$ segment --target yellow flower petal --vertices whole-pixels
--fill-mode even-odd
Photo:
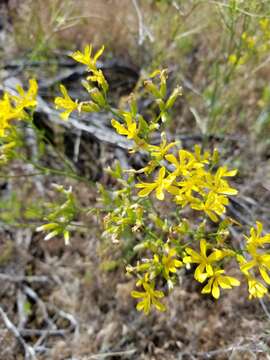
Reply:
[[[220,295],[220,291],[219,289],[217,280],[214,280],[212,290],[212,294],[215,299],[218,299]]]

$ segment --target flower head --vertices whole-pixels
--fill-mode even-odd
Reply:
[[[23,120],[27,119],[27,114],[25,110],[34,107],[38,104],[36,99],[38,87],[37,83],[35,79],[29,79],[29,87],[28,91],[24,91],[22,87],[18,85],[17,87],[18,95],[12,95],[7,92],[5,92],[2,99],[0,99],[0,137],[5,137],[7,129],[11,127],[11,120]]]
[[[158,299],[164,297],[164,292],[160,291],[154,289],[154,283],[148,283],[144,280],[142,283],[144,290],[143,292],[137,291],[133,291],[131,292],[131,296],[135,298],[141,299],[143,300],[139,301],[136,307],[138,311],[144,311],[145,315],[149,314],[150,310],[151,310],[151,306],[154,306],[157,310],[161,311],[165,311],[166,309],[165,305],[161,303]]]
[[[202,290],[202,294],[212,293],[212,296],[216,299],[218,299],[220,295],[220,288],[225,289],[230,289],[234,286],[238,286],[240,285],[240,281],[234,277],[222,275],[224,272],[224,270],[215,270],[212,275],[208,280],[208,282]]]
[[[166,160],[174,165],[175,169],[175,174],[178,176],[182,175],[185,176],[189,175],[191,171],[195,169],[202,168],[204,165],[196,160],[196,159],[193,154],[185,150],[181,149],[178,153],[178,158],[176,158],[173,154],[169,154],[165,156]]]
[[[248,283],[249,299],[256,298],[260,298],[264,297],[267,293],[268,292],[267,289],[262,283],[252,276],[249,275],[248,278]]]
[[[237,195],[238,191],[235,189],[231,187],[227,181],[222,178],[225,177],[232,177],[236,175],[237,171],[238,170],[234,170],[228,171],[226,167],[221,167],[217,170],[216,174],[212,175],[210,172],[206,176],[207,187],[213,192],[217,194],[230,195]]]
[[[198,198],[194,199],[193,200],[191,204],[191,208],[195,210],[204,211],[209,217],[212,221],[217,222],[218,220],[218,216],[221,216],[226,210],[225,206],[228,205],[229,202],[226,196],[222,195],[218,195],[214,192],[210,192],[206,195],[204,200],[196,199]]]
[[[163,256],[162,257],[163,272],[166,279],[169,279],[170,272],[172,273],[176,273],[177,269],[183,266],[183,264],[180,260],[176,259],[177,252],[175,248],[169,248],[168,244],[167,243],[164,247],[165,252]]]
[[[255,227],[251,227],[250,231],[250,235],[249,237],[245,236],[245,238],[247,242],[247,244],[251,244],[255,246],[256,247],[263,247],[266,243],[270,243],[270,234],[266,234],[265,236],[262,236],[263,229],[263,225],[261,222],[257,221],[256,224],[256,229]]]
[[[78,110],[78,105],[77,101],[73,101],[69,95],[65,86],[61,84],[60,86],[60,90],[63,96],[64,97],[56,97],[55,100],[56,109],[64,109],[64,112],[61,113],[60,116],[62,119],[67,120],[70,115],[73,111]]]
[[[34,79],[30,79],[29,82],[29,87],[28,91],[26,91],[19,85],[18,84],[16,88],[18,92],[18,95],[14,95],[12,96],[12,100],[14,101],[17,111],[21,111],[27,108],[35,107],[37,105],[37,101],[36,99],[37,95],[38,87],[37,81]]]
[[[211,254],[207,255],[207,249],[209,246],[205,239],[200,240],[200,253],[188,247],[185,250],[188,255],[183,258],[183,262],[186,264],[194,263],[199,264],[196,269],[194,275],[195,279],[200,282],[204,282],[207,277],[213,276],[214,272],[212,265],[213,263],[218,261],[225,257],[228,254],[220,250],[214,250]]]
[[[138,194],[138,196],[143,197],[148,196],[154,189],[156,192],[156,196],[158,200],[163,200],[165,196],[164,194],[164,190],[168,189],[173,181],[174,177],[170,175],[166,178],[165,177],[166,171],[165,167],[161,167],[159,171],[159,173],[155,181],[152,183],[141,182],[135,185],[138,188],[142,188],[142,189]]]
[[[93,57],[92,56],[92,45],[86,45],[83,52],[77,51],[70,55],[74,60],[87,66],[89,71],[97,70],[97,68],[96,63],[98,59],[102,54],[104,50],[104,46],[101,47]]]
[[[132,116],[125,116],[125,123],[124,125],[120,124],[117,120],[113,119],[111,121],[112,126],[113,126],[120,135],[124,135],[127,136],[128,139],[136,139],[139,130],[138,130],[136,121],[135,121],[130,117]]]
[[[265,282],[269,285],[270,285],[270,277],[268,273],[270,270],[270,254],[259,252],[257,248],[253,243],[247,245],[246,249],[249,254],[251,258],[249,261],[245,261],[245,262],[241,264],[240,269],[246,276],[248,272],[248,271],[253,268],[257,268],[259,270],[260,274]]]
[[[163,133],[161,134],[162,140],[159,146],[155,145],[150,145],[149,144],[148,149],[152,157],[158,160],[162,160],[167,153],[168,153],[171,148],[178,144],[177,140],[176,142],[167,143],[167,141],[165,133]]]

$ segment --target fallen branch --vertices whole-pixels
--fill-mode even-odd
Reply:
[[[51,108],[42,98],[38,97],[38,105],[37,110],[44,113],[48,116],[49,120],[56,124],[64,127],[72,131],[72,128],[78,131],[83,131],[89,134],[98,140],[115,146],[127,150],[132,147],[132,142],[125,139],[121,136],[114,132],[114,131],[104,124],[104,122],[109,122],[110,117],[107,115],[103,116],[105,121],[101,119],[102,115],[99,114],[99,118],[97,120],[93,115],[87,122],[87,124],[85,120],[80,120],[72,116],[69,119],[69,121],[63,121],[59,119],[59,113]]]

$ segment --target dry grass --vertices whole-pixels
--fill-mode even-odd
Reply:
[[[15,0],[10,2],[9,8],[14,28],[13,33],[16,45],[19,50],[27,50],[32,47],[33,51],[40,52],[54,49],[58,47],[79,48],[87,43],[92,43],[97,46],[104,44],[110,49],[120,56],[127,57],[134,51],[134,57],[136,52],[138,37],[138,19],[133,5],[131,1],[121,0],[79,0],[75,2],[71,0],[58,1],[54,0],[48,0],[45,8],[42,0],[29,0],[17,1]]]

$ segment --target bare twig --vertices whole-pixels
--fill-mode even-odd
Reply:
[[[270,313],[265,304],[264,300],[260,298],[259,301],[261,305],[261,306],[269,320],[270,320]]]
[[[35,342],[34,349],[37,351],[42,345],[42,344],[48,336],[63,336],[69,331],[65,330],[39,330],[33,329],[35,330],[24,329],[23,331],[24,335],[40,336],[36,343]]]
[[[49,325],[51,329],[56,329],[56,326],[50,318],[45,304],[34,290],[28,286],[24,286],[23,289],[26,295],[28,296],[36,302],[40,309],[43,315],[44,319],[45,322]]]
[[[53,309],[57,312],[60,317],[64,318],[69,321],[72,326],[72,328],[76,329],[77,327],[78,329],[78,323],[74,316],[73,315],[62,310],[57,308],[56,306],[52,305],[50,306],[54,308]]]
[[[203,353],[197,353],[196,355],[200,356],[203,359],[215,359],[217,355],[223,354],[227,354],[231,353],[232,354],[236,352],[248,352],[251,356],[251,354],[255,356],[254,358],[256,359],[255,353],[262,353],[262,349],[256,348],[255,344],[254,347],[248,344],[244,345],[233,345],[229,347],[211,351]]]
[[[78,337],[79,335],[79,324],[77,320],[73,315],[62,310],[57,308],[55,305],[51,304],[50,303],[50,307],[61,317],[69,321],[71,325],[68,331],[73,331],[74,329],[74,337],[75,341]]]
[[[185,32],[180,33],[179,35],[175,37],[175,40],[179,40],[181,39],[197,33],[200,33],[204,28],[208,27],[208,26],[207,22],[206,24],[198,26],[192,29]]]
[[[36,136],[33,128],[27,127],[25,129],[26,136],[26,140],[29,150],[31,158],[35,161],[37,159],[38,159],[39,154],[38,144],[38,140]],[[43,196],[45,191],[44,187],[42,183],[42,176],[40,175],[38,176],[37,176],[34,183],[39,193]],[[35,170],[32,164],[27,164],[27,167],[29,172],[33,172]]]
[[[148,37],[151,42],[155,41],[154,40],[154,38],[150,31],[146,26],[143,21],[143,17],[137,1],[138,0],[132,0],[132,2],[136,12],[138,20],[139,35],[138,44],[141,45],[142,45],[146,38]]]
[[[37,329],[22,329],[21,328],[20,333],[22,336],[43,336],[44,334],[47,336],[63,336],[68,333],[69,333],[69,330],[62,329],[52,330],[47,329],[43,330]]]
[[[82,132],[83,131],[79,130],[76,135],[76,138],[74,144],[74,148],[73,161],[76,162],[78,161],[80,149],[81,139]]]
[[[247,78],[251,76],[249,75],[253,75],[257,72],[264,67],[269,64],[270,60],[270,56],[269,55],[266,59],[252,70],[251,73],[247,73],[246,76]]]
[[[181,16],[184,16],[185,14],[181,9],[179,5],[176,1],[173,1],[172,4],[173,7],[178,11]]]
[[[251,17],[262,18],[268,18],[270,17],[265,14],[258,14],[249,12],[237,6],[236,5],[235,10],[238,11],[238,12]],[[212,3],[221,7],[231,8],[231,5],[223,2],[224,3],[214,0],[209,0],[209,3]]]
[[[24,328],[25,324],[27,323],[28,317],[27,311],[25,310],[25,306],[27,299],[26,295],[20,290],[22,289],[18,289],[17,296],[17,311],[18,309],[19,322],[18,327],[19,329]]]
[[[34,349],[25,342],[16,326],[13,324],[7,315],[4,311],[0,305],[0,315],[2,318],[4,323],[7,328],[15,337],[22,346],[23,346],[25,354],[25,359],[28,360],[34,360],[36,359],[36,355]]]
[[[136,349],[130,349],[132,350],[120,351],[113,352],[101,353],[92,355],[87,359],[104,359],[108,357],[114,357],[130,355],[134,354],[136,351]]]
[[[190,90],[197,95],[201,97],[202,97],[202,94],[200,90],[194,87],[193,83],[189,80],[182,74],[180,74],[181,81],[183,84],[183,86]]]
[[[40,282],[44,283],[45,282],[49,282],[49,280],[47,276],[29,276],[11,275],[0,273],[0,280],[1,280],[18,283],[16,282],[25,282],[23,281],[30,283],[36,282]]]

